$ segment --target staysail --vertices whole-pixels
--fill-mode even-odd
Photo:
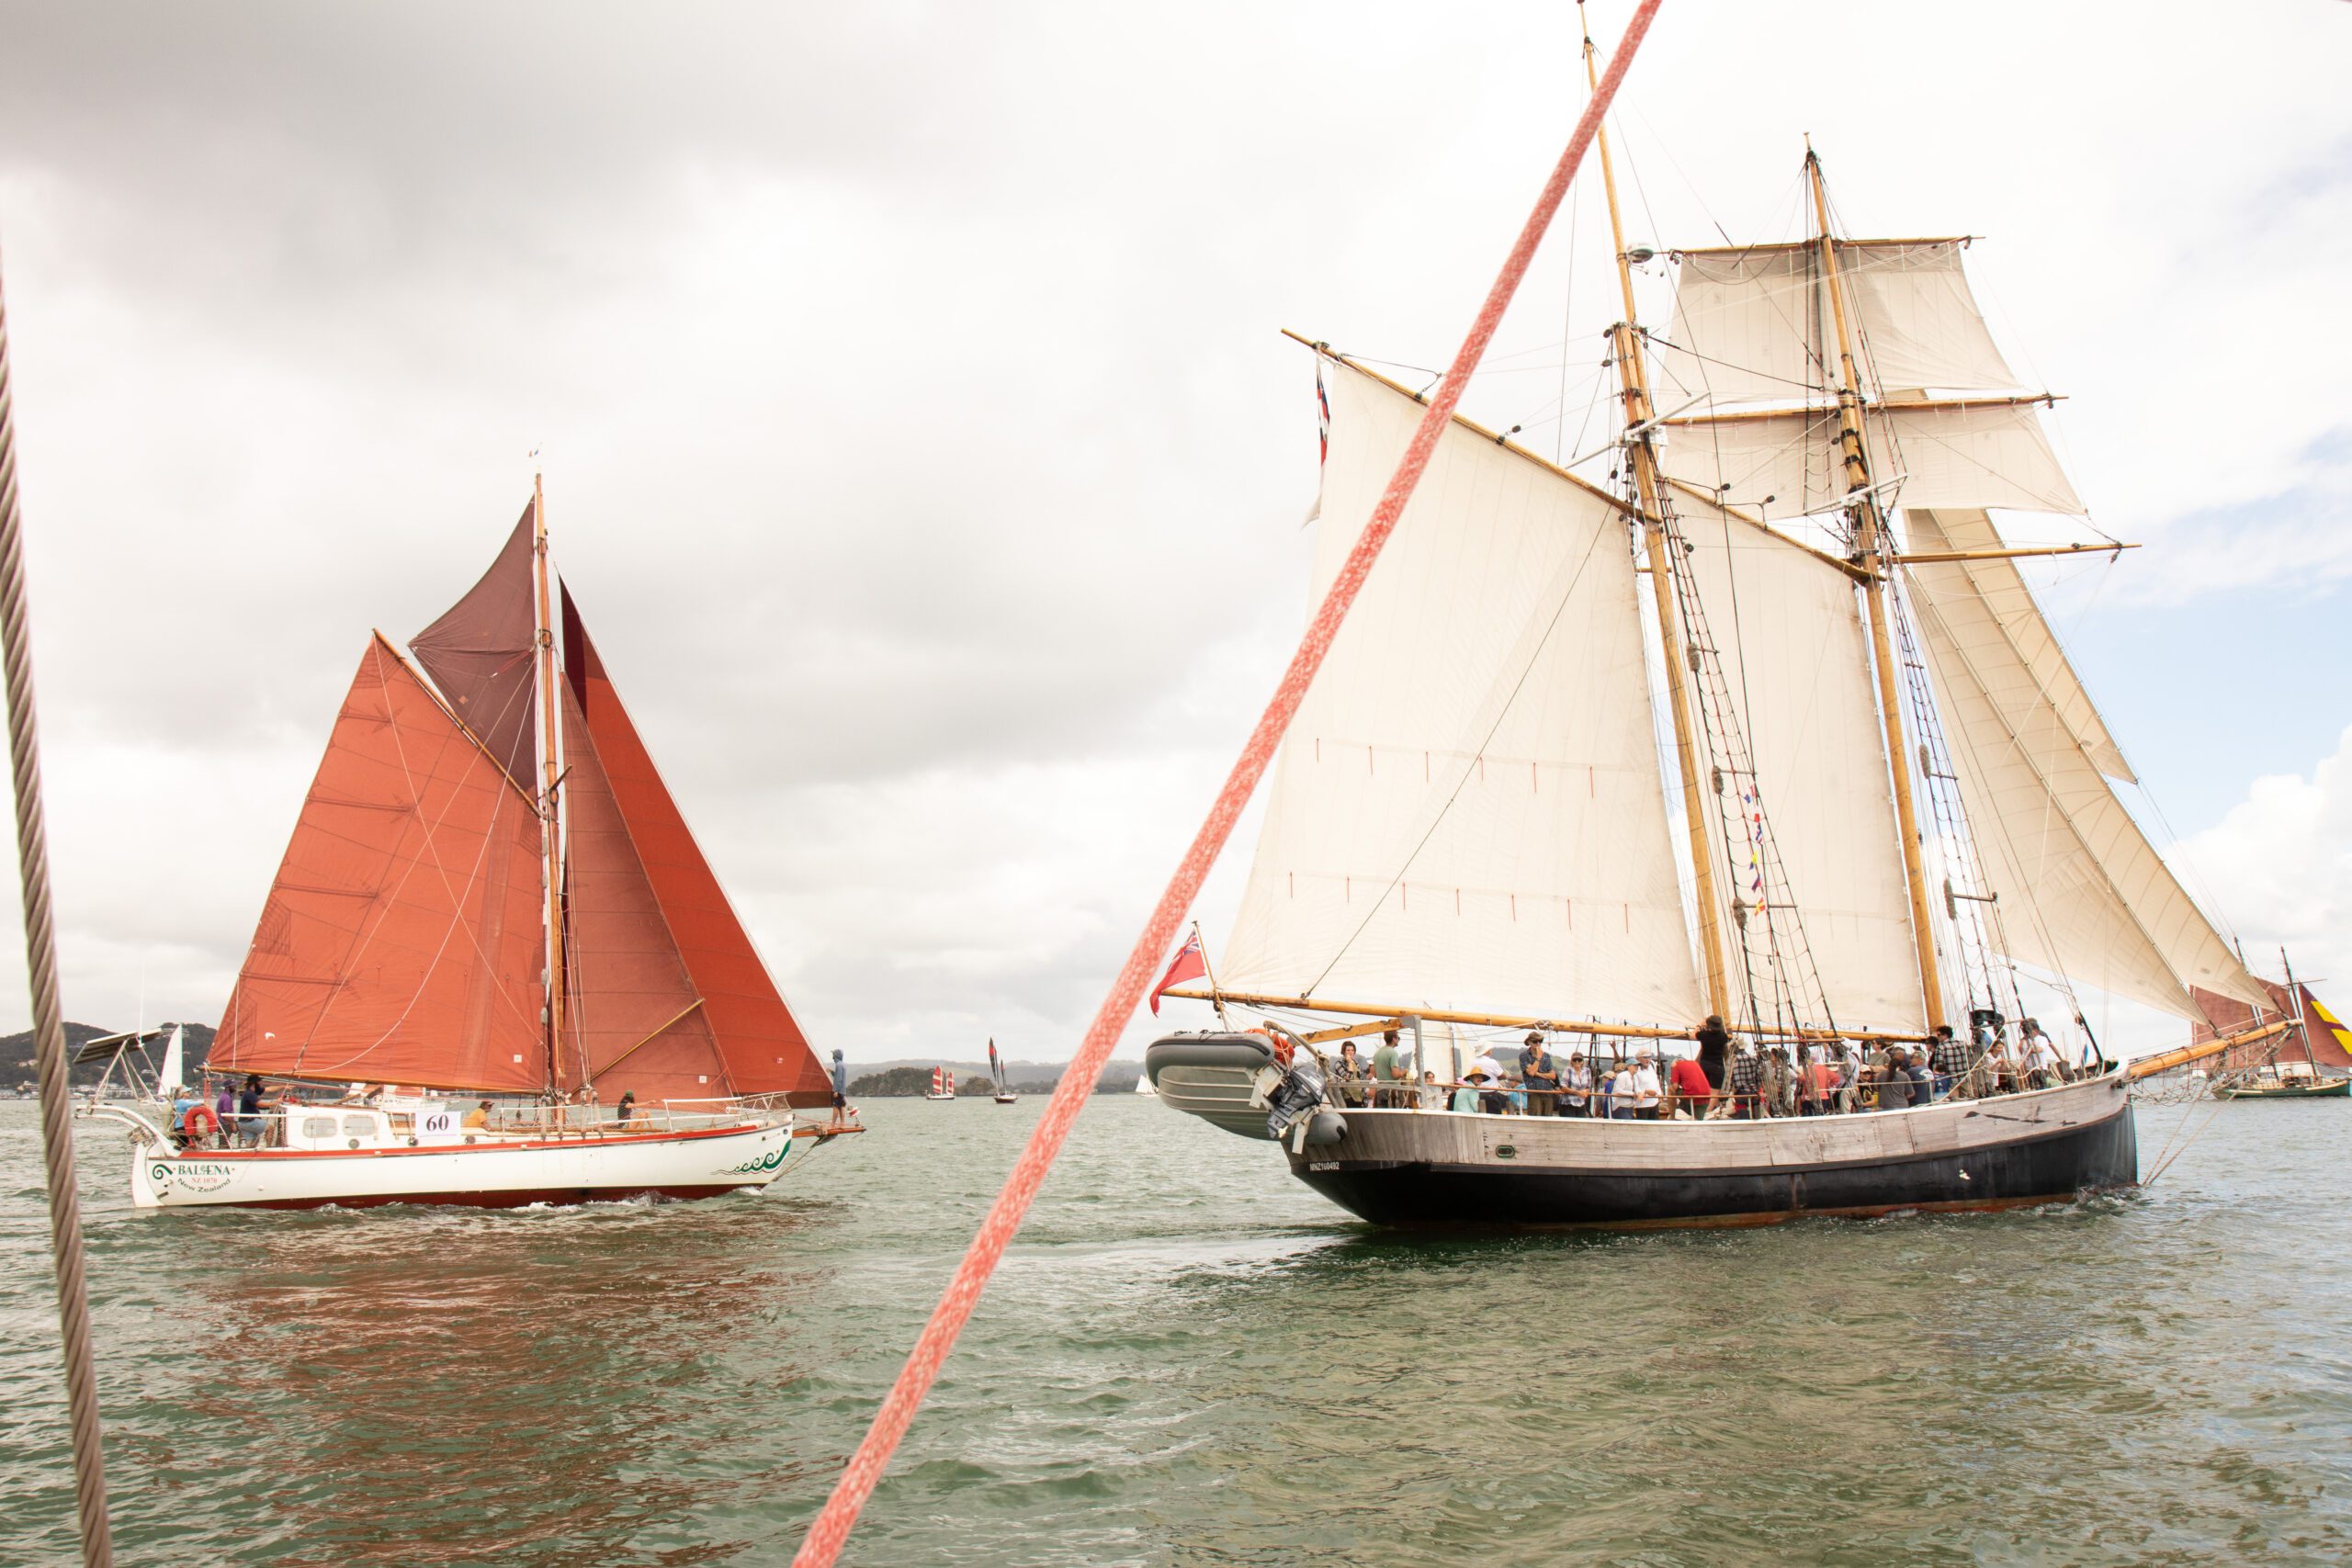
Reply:
[[[1910,564],[1904,571],[1944,716],[1971,835],[1999,897],[2008,956],[2189,1019],[2202,1016],[2190,991],[2199,987],[2267,1009],[2272,998],[2191,900],[2101,775],[2129,773],[2014,569],[1998,560]],[[1922,510],[1905,514],[1914,553],[1939,553],[1999,545],[1984,513]]]
[[[534,700],[535,615],[533,561],[536,520],[529,507],[482,578],[444,615],[411,640],[412,652],[458,716],[513,778],[534,789],[537,785],[536,704]]]
[[[370,641],[345,700],[224,1013],[209,1066],[218,1069],[331,1078],[417,1082],[454,1089],[529,1090],[543,1087],[548,1070],[541,1021],[538,820],[534,807],[380,637]]]
[[[1238,920],[1217,979],[1225,989],[1442,1008],[1654,1019],[1699,1017],[1700,997],[1663,802],[1630,547],[1623,513],[1609,498],[1455,424],[1442,436],[1426,475],[1343,626],[1283,747]],[[1331,432],[1316,549],[1315,592],[1325,592],[1351,548],[1422,412],[1415,400],[1341,360],[1330,361]]]

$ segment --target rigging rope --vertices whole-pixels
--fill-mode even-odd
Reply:
[[[4,661],[23,906],[44,1156],[83,1560],[91,1568],[109,1568],[113,1562],[76,1184],[69,1076],[58,990],[55,941],[40,773],[5,303],[0,298],[0,661]]]
[[[1104,1062],[1157,971],[1185,914],[1265,770],[1383,546],[1395,527],[1533,256],[1662,0],[1642,0],[1440,388],[1432,398],[1395,474],[1305,635],[1283,677],[1117,976],[1023,1152],[872,1423],[793,1560],[796,1568],[825,1568],[836,1562],[851,1530],[1044,1180]]]

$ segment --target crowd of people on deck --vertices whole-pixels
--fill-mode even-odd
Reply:
[[[2107,1067],[2094,1047],[2067,1058],[2033,1018],[2024,1020],[2013,1042],[1997,1012],[1974,1013],[1969,1039],[1942,1024],[1926,1043],[1881,1039],[1810,1039],[1759,1044],[1736,1035],[1713,1015],[1691,1034],[1693,1053],[1662,1057],[1648,1040],[1589,1038],[1590,1051],[1578,1044],[1562,1055],[1551,1049],[1543,1032],[1530,1032],[1510,1062],[1486,1051],[1455,1080],[1442,1081],[1433,1068],[1416,1071],[1396,1029],[1387,1030],[1367,1061],[1351,1038],[1323,1062],[1329,1097],[1338,1106],[1634,1120],[1750,1119],[1905,1110],[1955,1099],[1975,1099],[2054,1087]]]

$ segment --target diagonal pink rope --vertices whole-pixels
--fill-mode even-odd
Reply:
[[[983,1223],[876,1417],[793,1560],[794,1568],[830,1568],[1026,1213],[1161,957],[1270,761],[1376,558],[1391,535],[1534,254],[1662,0],[1643,0],[1449,370],[1431,400],[1393,478],[1311,624],[1272,700],[1094,1019],[1022,1156]]]

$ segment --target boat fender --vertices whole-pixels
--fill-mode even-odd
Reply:
[[[211,1135],[218,1126],[217,1115],[209,1106],[193,1105],[184,1113],[182,1123],[183,1135],[189,1141],[200,1141]]]
[[[1339,1143],[1346,1134],[1346,1124],[1343,1118],[1337,1112],[1326,1110],[1317,1111],[1307,1124],[1305,1139],[1306,1145],[1319,1146]]]

